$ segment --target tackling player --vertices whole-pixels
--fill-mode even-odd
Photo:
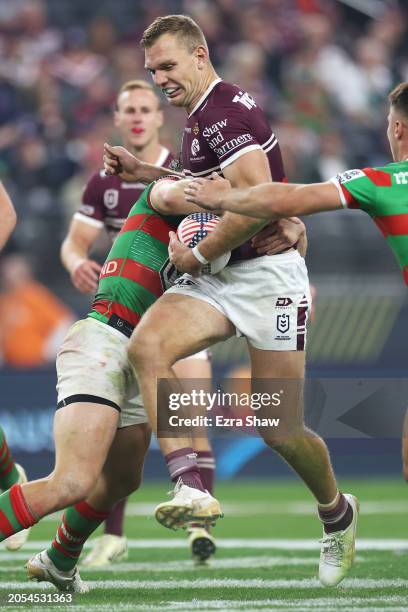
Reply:
[[[383,167],[356,169],[352,169],[335,176],[329,182],[306,185],[288,185],[266,184],[246,189],[232,189],[230,183],[214,175],[214,181],[194,180],[186,190],[188,200],[210,210],[228,210],[251,216],[267,219],[275,219],[292,215],[304,215],[344,208],[359,209],[364,211],[373,219],[393,251],[403,274],[404,282],[408,285],[408,85],[407,81],[396,86],[389,95],[390,108],[389,110],[387,135],[394,162]],[[402,444],[403,450],[403,471],[405,479],[408,480],[408,417],[406,417]]]
[[[119,233],[134,203],[141,195],[146,187],[144,183],[127,181],[118,176],[107,176],[103,170],[92,175],[83,192],[81,208],[73,217],[68,234],[62,245],[61,257],[75,287],[83,293],[96,292],[101,266],[88,255],[104,227],[113,242]],[[174,158],[169,150],[159,143],[159,130],[163,124],[163,113],[160,107],[160,101],[152,86],[143,80],[133,80],[123,84],[118,93],[114,115],[114,123],[126,148],[134,153],[145,163],[168,168]],[[127,558],[127,541],[123,534],[123,528],[126,499],[122,499],[115,507],[105,523],[105,534],[95,540],[93,549],[81,564],[96,567]],[[181,362],[175,367],[180,378],[211,379],[211,365],[206,350]],[[199,466],[205,482],[205,488],[211,493],[214,487],[215,461],[208,438],[195,438],[195,449]],[[200,528],[189,528],[189,542],[194,562],[204,561],[208,551],[215,551],[214,540]]]
[[[232,253],[230,264],[216,276],[184,277],[150,309],[131,338],[129,349],[130,358],[136,369],[144,402],[152,427],[156,422],[156,379],[173,379],[172,366],[180,357],[237,334],[247,338],[251,361],[254,390],[266,380],[287,379],[301,381],[304,376],[306,325],[310,296],[306,266],[300,253],[305,253],[306,243],[304,232],[299,237],[298,250],[291,249],[270,257],[259,257],[249,241],[266,223],[227,212],[216,229],[193,249],[186,248],[173,237],[170,244],[172,261],[180,271],[197,275],[205,264],[231,249]],[[237,86],[223,82],[214,71],[205,38],[199,26],[191,19],[180,14],[155,19],[142,36],[146,67],[171,104],[189,112],[182,143],[182,165],[186,176],[207,177],[214,171],[224,175],[234,186],[243,188],[271,181],[285,181],[285,176],[278,142],[270,127],[265,114],[251,96]],[[353,563],[358,504],[354,496],[339,493],[325,442],[302,425],[301,433],[283,438],[270,430],[262,432],[266,443],[280,453],[304,481],[316,498],[320,520],[325,524],[319,573],[322,584],[334,586],[342,580]],[[203,490],[191,447],[182,447],[181,439],[159,441],[171,475],[175,481],[175,469],[186,487],[176,487],[174,499],[157,507],[156,516],[163,524],[184,525],[193,489]],[[107,148],[105,162],[115,172],[115,158]],[[118,155],[116,171],[133,169]],[[291,407],[303,411],[301,393],[293,401]]]
[[[44,516],[68,506],[54,540],[48,550],[37,554],[27,564],[29,578],[50,581],[62,590],[82,591],[86,590],[75,567],[85,541],[107,517],[115,503],[139,487],[144,457],[150,441],[150,430],[137,388],[134,372],[127,355],[128,338],[144,313],[163,291],[163,272],[168,266],[168,232],[178,226],[181,216],[200,209],[185,202],[183,191],[187,183],[174,176],[149,186],[136,203],[112,248],[102,269],[98,290],[88,317],[72,325],[57,357],[58,407],[54,420],[55,468],[48,477],[24,484],[15,484],[0,496],[0,541],[36,523]],[[210,494],[196,491],[195,502],[190,505],[190,519],[208,524],[221,513],[219,504]]]

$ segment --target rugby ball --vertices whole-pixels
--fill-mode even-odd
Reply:
[[[180,241],[188,247],[193,248],[210,233],[214,230],[221,218],[214,214],[207,212],[199,212],[188,215],[179,225],[177,231],[177,235]],[[205,274],[216,274],[222,270],[227,264],[231,255],[230,251],[203,266],[202,271]]]

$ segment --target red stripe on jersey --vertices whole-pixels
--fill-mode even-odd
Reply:
[[[119,303],[110,301],[106,299],[93,302],[92,309],[98,312],[102,315],[108,318],[113,314],[117,314],[116,315],[130,323],[131,325],[136,326],[140,320],[141,316],[137,313],[133,311],[125,306]]]
[[[173,225],[157,216],[151,215],[141,228],[142,231],[167,245],[169,244],[169,231],[173,230],[175,229]]]
[[[379,228],[385,238],[390,235],[396,236],[399,235],[408,235],[408,214],[401,214],[397,215],[393,215],[381,216],[374,217],[374,221]]]
[[[149,215],[145,214],[136,214],[129,217],[128,217],[120,232],[121,234],[128,231],[133,231],[140,228],[144,221],[147,217]]]
[[[116,314],[116,315],[130,323],[131,325],[136,326],[142,317],[137,313],[133,311],[125,306],[121,304],[116,302],[112,302],[110,306],[110,314]]]
[[[122,232],[138,230],[143,232],[168,245],[169,241],[169,231],[173,229],[172,225],[163,219],[154,215],[140,214],[142,215],[134,215],[129,217],[121,231]]]
[[[127,278],[139,284],[158,297],[162,296],[163,290],[159,274],[155,271],[147,267],[140,263],[130,259],[127,259],[121,273],[123,277]]]
[[[368,178],[377,186],[391,187],[392,183],[391,175],[383,171],[370,168],[364,168],[363,171]]]
[[[344,185],[340,184],[341,189],[345,197],[347,203],[347,207],[353,209],[361,208],[360,207],[359,202],[352,196]]]

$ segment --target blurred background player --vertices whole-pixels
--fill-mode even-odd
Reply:
[[[82,198],[82,206],[72,219],[68,233],[62,245],[61,256],[63,264],[69,273],[74,286],[83,293],[95,293],[101,268],[98,262],[90,258],[89,253],[105,227],[112,242],[121,230],[132,207],[145,189],[146,184],[124,180],[123,176],[107,176],[103,170],[93,174],[85,187]],[[150,84],[142,80],[132,80],[123,84],[117,95],[114,114],[114,124],[125,147],[145,163],[168,168],[174,157],[167,148],[160,144],[159,131],[163,124],[163,116],[159,98]],[[83,565],[95,567],[127,558],[127,540],[123,533],[126,498],[117,504],[105,523],[105,533],[95,541],[94,548],[84,560]],[[208,438],[195,438],[197,460],[206,489],[211,493],[214,487],[215,461]],[[179,378],[211,379],[211,366],[206,350],[176,365]],[[189,530],[189,541],[194,561],[198,563],[215,551],[213,539],[198,524]]]

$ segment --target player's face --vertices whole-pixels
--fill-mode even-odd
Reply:
[[[141,89],[137,89],[130,91],[126,91],[120,94],[117,104],[119,108],[115,112],[114,121],[117,128],[126,147],[138,150],[145,148],[149,143],[158,139],[158,131],[163,123],[163,116],[162,112],[159,108],[159,103],[157,97],[152,91]]]
[[[191,110],[202,94],[203,80],[203,70],[208,59],[206,51],[203,47],[199,47],[192,52],[175,36],[168,34],[163,34],[152,47],[145,49],[145,67],[151,74],[154,82],[163,92],[170,104]]]

